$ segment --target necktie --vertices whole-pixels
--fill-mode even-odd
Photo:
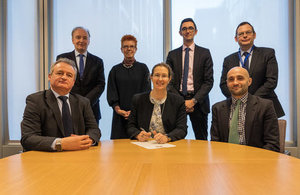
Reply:
[[[80,78],[82,78],[84,70],[84,62],[83,57],[84,55],[83,54],[79,54],[80,58],[79,65],[80,65],[79,70]]]
[[[184,69],[183,77],[182,86],[182,91],[183,95],[187,95],[187,81],[188,77],[189,65],[189,52],[190,48],[186,48],[185,51]]]
[[[237,100],[237,104],[233,112],[232,118],[230,123],[230,127],[229,134],[228,142],[231,143],[239,144],[240,143],[239,140],[238,126],[239,112],[240,104],[241,100]]]
[[[62,119],[65,133],[65,137],[66,137],[70,136],[73,132],[73,128],[72,119],[70,112],[69,106],[67,102],[68,97],[66,96],[59,96],[58,98],[62,100],[63,104],[62,105]]]
[[[244,52],[243,55],[244,56],[245,56],[244,60],[244,64],[243,68],[247,69],[248,71],[249,69],[249,58],[248,54],[250,54],[248,52]]]

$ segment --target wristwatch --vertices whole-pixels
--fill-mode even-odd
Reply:
[[[62,149],[61,141],[61,138],[57,138],[59,139],[56,139],[55,148],[58,152],[64,151]]]

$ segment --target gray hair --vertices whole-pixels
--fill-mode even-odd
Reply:
[[[90,33],[88,29],[81,26],[78,26],[74,28],[73,29],[71,34],[73,38],[73,36],[74,32],[79,29],[85,30],[87,32],[89,39],[90,37]]]
[[[62,62],[68,64],[73,68],[75,72],[75,76],[74,79],[76,79],[77,73],[77,68],[74,61],[67,58],[59,58],[57,61],[52,64],[50,68],[50,73],[49,73],[51,76],[54,70],[54,68],[57,64]]]

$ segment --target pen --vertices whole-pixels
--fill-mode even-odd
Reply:
[[[153,131],[150,131],[151,135],[151,138],[155,138],[154,137]],[[145,131],[145,129],[141,127],[140,126],[140,130],[144,131],[146,132],[148,131]]]

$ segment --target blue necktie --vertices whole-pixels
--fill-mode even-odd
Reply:
[[[84,68],[84,62],[83,57],[84,55],[83,54],[79,54],[80,58],[79,65],[80,65],[79,70],[80,78],[84,77],[83,76]]]
[[[190,48],[187,47],[185,50],[185,54],[184,67],[183,79],[182,84],[182,93],[183,95],[187,95],[187,82],[188,78],[189,66],[189,52]]]
[[[245,56],[244,60],[244,64],[243,68],[247,69],[248,71],[249,69],[249,58],[248,54],[250,54],[248,52],[244,52],[243,55],[244,56]],[[248,59],[247,57],[248,55]],[[246,58],[247,58],[247,59],[246,60]]]
[[[64,128],[65,136],[66,137],[70,136],[73,132],[73,128],[72,119],[70,112],[69,106],[67,102],[68,97],[66,96],[59,96],[58,98],[62,100],[63,104],[62,105],[62,119]]]

